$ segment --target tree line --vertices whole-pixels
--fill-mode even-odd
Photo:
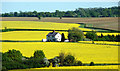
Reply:
[[[57,56],[51,59],[48,59],[46,58],[44,53],[43,50],[36,50],[33,55],[34,56],[28,57],[23,56],[21,52],[19,50],[15,50],[14,49],[10,50],[6,51],[8,52],[2,53],[2,71],[6,71],[14,69],[20,69],[35,68],[47,67],[51,66],[54,67],[59,66],[57,67],[62,66],[81,66],[85,65],[81,62],[82,61],[76,60],[74,56],[70,54],[66,54],[62,52],[58,55],[60,56]],[[88,65],[92,66],[95,64],[92,62]]]
[[[88,32],[85,34],[86,38],[88,38],[94,41],[111,41],[120,42],[120,35],[119,34],[115,36],[116,35],[109,35],[109,34],[104,36],[101,32],[101,34],[102,35],[98,36],[95,31],[91,31],[93,32]]]
[[[21,12],[23,11],[16,12],[4,13],[0,14],[1,17],[61,17],[59,18],[66,17],[118,17],[119,15],[118,16],[119,12],[119,7],[110,7],[108,8],[79,8],[73,11],[61,11],[57,10],[54,12],[39,12],[35,11],[31,12],[32,11],[25,12]]]
[[[119,34],[115,35],[111,35],[107,34],[109,35],[103,35],[101,32],[101,35],[97,35],[97,33],[95,31],[87,32],[85,35],[80,29],[76,28],[71,28],[73,29],[69,29],[68,32],[68,38],[70,42],[74,42],[83,41],[92,41],[90,40],[95,41],[111,41],[120,42],[120,35]],[[85,36],[87,37],[84,37]]]

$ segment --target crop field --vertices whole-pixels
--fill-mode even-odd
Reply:
[[[2,21],[2,28],[3,30],[6,26],[8,29],[45,29],[58,30],[68,30],[70,28],[74,27],[78,27],[81,25],[77,24],[73,24],[63,23],[59,23],[45,22],[40,22],[36,21],[38,22],[32,21]]]
[[[51,31],[11,31],[9,32],[4,32],[0,33],[1,36],[2,34],[2,40],[14,40],[19,41],[17,40],[23,41],[27,41],[31,40],[32,41],[37,41],[35,40],[40,41],[43,39],[46,39],[46,35],[50,32],[53,32]],[[61,34],[64,33],[66,39],[68,39],[68,32],[60,31],[55,31],[58,32]],[[104,36],[109,34],[110,35],[114,35],[115,36],[119,34],[117,33],[102,33]],[[100,35],[102,34],[98,32],[97,31],[97,35],[101,36]],[[86,34],[86,32],[83,33]],[[29,35],[29,36],[28,37],[28,35]],[[113,42],[113,44],[114,44],[114,43]]]
[[[108,45],[99,45],[93,44],[77,43],[57,42],[1,42],[2,44],[2,52],[5,52],[12,49],[20,50],[18,51],[22,52],[23,56],[27,56],[28,57],[32,56],[35,50],[43,50],[45,54],[48,59],[53,58],[56,56],[58,56],[60,52],[70,53],[76,57],[76,59],[80,60],[84,63],[91,63],[89,62],[94,61],[96,63],[118,63],[118,46]]]
[[[27,29],[29,30],[19,30],[0,32],[0,36],[2,36],[2,38],[0,40],[10,40],[6,42],[0,42],[0,44],[2,47],[2,51],[3,53],[13,49],[18,50],[23,54],[23,56],[29,57],[33,56],[34,51],[39,50],[43,50],[45,54],[45,56],[49,59],[54,58],[54,57],[59,55],[59,53],[63,52],[66,54],[71,54],[75,56],[77,60],[83,61],[81,62],[83,63],[87,63],[87,64],[91,62],[103,64],[106,63],[106,64],[113,63],[118,64],[118,47],[119,43],[117,42],[99,41],[94,41],[95,44],[92,44],[92,41],[88,41],[70,42],[39,42],[43,39],[46,39],[46,35],[50,32],[53,32],[50,30],[59,30],[55,32],[59,32],[60,34],[64,33],[66,39],[68,39],[68,32],[63,31],[67,30],[73,27],[76,27],[82,30],[83,31],[92,31],[92,29],[82,28],[80,28],[80,24],[76,24],[79,23],[83,23],[92,24],[97,27],[97,25],[101,24],[108,25],[108,24],[105,23],[113,24],[116,26],[116,19],[118,18],[64,18],[60,20],[57,18],[41,18],[43,19],[39,21],[35,18],[30,17],[29,19],[27,18],[15,18],[14,21],[11,21],[12,18],[10,19],[6,17],[5,19],[3,18],[4,21],[0,21],[1,24],[2,22],[2,28],[1,26],[0,30],[5,29],[5,27],[8,29]],[[27,69],[29,71],[34,71],[42,69],[116,69],[119,67],[116,65],[112,66],[106,65],[108,66],[77,66],[65,67],[55,68],[57,67],[51,68],[43,68]],[[104,33],[106,32],[102,33],[104,36],[110,34],[108,35],[113,35],[115,36],[119,34],[119,33],[114,32],[112,33]],[[35,30],[33,31],[28,29],[42,29],[42,30],[37,31]],[[101,36],[101,32],[97,32],[97,35]],[[10,41],[19,41],[17,42],[8,42]],[[111,28],[114,29],[116,28],[112,26]],[[21,42],[23,41],[28,41],[26,42]],[[19,70],[14,70],[17,71],[21,71]],[[105,28],[109,28],[109,26],[108,27]],[[86,34],[86,32],[83,33]],[[25,70],[22,71],[26,71],[26,69]],[[109,20],[110,22],[107,21]],[[62,31],[58,31],[61,30],[62,30]],[[20,19],[22,20],[19,20]],[[8,20],[10,21],[7,21]],[[99,21],[99,24],[98,23]]]
[[[48,68],[47,66],[46,68],[19,69],[19,70],[10,70],[10,71],[48,71],[48,69],[52,69],[50,71],[55,71],[55,69],[58,69],[56,71],[61,70],[62,69],[62,71],[67,71],[63,69],[68,69],[68,71],[71,71],[71,70],[69,70],[69,69],[86,69],[86,70],[83,70],[83,71],[91,71],[91,70],[87,70],[87,69],[118,69],[118,66],[117,65],[111,66],[111,65],[110,66],[69,66],[69,67],[66,66],[66,67],[50,67]],[[82,71],[82,70],[79,70],[79,71]],[[77,71],[77,70],[74,70]],[[95,71],[95,70],[92,70]],[[113,71],[113,70],[110,70]]]
[[[83,31],[93,31],[91,29],[81,28],[79,28],[80,24],[70,23],[60,23],[46,22],[40,22],[36,21],[38,22],[34,21],[4,21],[0,22],[1,24],[2,22],[2,27],[0,29],[5,29],[6,26],[8,30],[9,29],[41,29],[54,30],[67,30],[73,27],[76,27],[82,30]]]
[[[97,18],[65,18],[61,19],[57,18],[45,17],[47,18],[42,18],[40,21],[43,22],[50,22],[65,23],[80,23],[91,24],[95,27],[108,29],[117,30],[118,30],[118,17],[111,17]],[[36,17],[2,17],[2,20],[5,21],[39,21]]]
[[[0,33],[1,35],[2,33],[2,40],[10,40],[23,41],[37,41],[35,40],[40,41],[43,39],[46,39],[46,35],[50,32],[53,32],[51,31],[13,31],[9,32],[4,32]],[[68,33],[68,32],[55,31],[58,32],[61,34],[64,33],[66,39],[67,39]]]

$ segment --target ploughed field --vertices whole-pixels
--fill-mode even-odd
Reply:
[[[48,17],[44,17],[46,18],[42,18],[40,21],[42,22],[49,22],[64,23],[80,23],[91,24],[95,27],[108,29],[117,30],[118,30],[118,17],[110,17],[96,18],[61,18],[63,19]],[[37,17],[2,17],[2,20],[5,21],[39,21],[38,19]]]

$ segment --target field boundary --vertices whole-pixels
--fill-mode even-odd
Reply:
[[[0,31],[0,32],[4,32],[15,31],[54,31],[50,29],[3,29],[1,30]],[[95,32],[108,33],[120,33],[120,31],[114,31],[110,30],[108,31],[97,31]],[[57,31],[61,31],[68,32],[68,30],[54,30]],[[93,32],[91,31],[82,31],[85,32]]]

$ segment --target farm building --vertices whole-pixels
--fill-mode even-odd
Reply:
[[[60,42],[62,37],[60,33],[54,31],[49,33],[48,33],[46,37],[47,37],[47,41],[50,42]]]

